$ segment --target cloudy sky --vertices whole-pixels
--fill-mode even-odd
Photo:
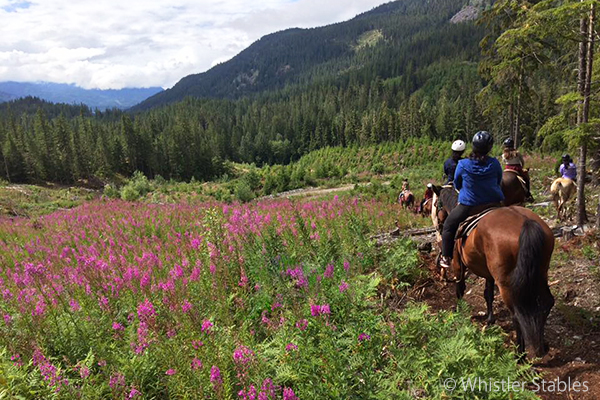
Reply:
[[[162,0],[0,0],[0,81],[43,81],[76,84],[85,88],[116,89],[127,87],[171,86],[184,76],[204,71],[218,63],[229,59],[265,34],[292,27],[315,27],[349,19],[358,14],[390,0]]]

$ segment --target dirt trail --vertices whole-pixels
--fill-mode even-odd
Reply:
[[[563,382],[586,382],[589,388],[588,392],[548,391],[538,394],[544,400],[600,400],[600,282],[592,274],[589,266],[580,260],[571,259],[551,269],[549,275],[549,280],[556,303],[548,319],[545,337],[551,348],[546,356],[534,364],[535,370],[541,373],[546,382],[559,380]],[[452,309],[456,304],[454,284],[448,284],[440,281],[435,265],[435,257],[427,254],[425,267],[429,269],[430,278],[413,293],[412,300],[426,301],[434,311]],[[472,275],[467,280],[467,289],[465,300],[473,308],[472,319],[479,322],[484,330],[484,317],[486,309],[483,295],[485,280]],[[494,310],[496,322],[508,334],[507,341],[515,342],[515,336],[509,312],[496,289],[495,293]],[[566,253],[570,245],[557,241],[557,246],[565,246]]]
[[[355,186],[355,184],[347,184],[332,188],[316,188],[312,187],[288,191],[276,194],[277,195],[264,196],[257,199],[258,200],[269,198],[277,198],[286,197],[286,198],[302,196],[307,197],[313,197],[320,196],[336,192],[351,191]],[[381,184],[386,186],[390,185],[391,181],[386,181],[381,183]],[[360,186],[368,186],[372,184],[369,181],[368,183],[358,184]]]

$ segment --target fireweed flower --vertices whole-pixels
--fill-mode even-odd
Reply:
[[[342,294],[343,293],[347,290],[349,286],[348,283],[343,280],[342,280],[339,286],[339,290]]]
[[[73,312],[76,312],[81,310],[81,306],[79,304],[75,299],[71,299],[69,303],[70,307]]]
[[[296,327],[302,331],[306,330],[308,325],[308,320],[304,319],[302,319],[296,322]]]
[[[298,346],[293,343],[289,343],[286,347],[286,351],[290,351],[297,350],[298,348]]]
[[[125,376],[121,373],[118,372],[110,376],[109,381],[109,385],[111,389],[117,389],[121,387],[125,386]]]
[[[245,346],[240,346],[234,350],[233,357],[235,363],[238,364],[245,365],[251,363],[254,359],[255,355],[253,351],[247,347]]]
[[[361,333],[358,337],[359,342],[365,341],[369,341],[371,336],[365,333]]]
[[[191,369],[194,370],[201,369],[203,366],[203,364],[201,360],[197,358],[194,358],[191,362]]]
[[[90,371],[88,367],[86,366],[82,366],[79,368],[79,372],[82,379],[86,379],[90,375]]]
[[[350,267],[350,263],[348,261],[344,261],[343,266],[344,270],[347,272],[349,271]]]
[[[141,392],[134,387],[131,387],[131,389],[127,397],[127,399],[133,399],[141,395]]]
[[[146,298],[144,302],[139,304],[137,309],[138,317],[140,321],[147,322],[156,314],[153,304],[147,299]]]
[[[218,387],[222,384],[222,380],[220,370],[218,367],[213,365],[211,368],[210,373],[210,382],[216,387]]]
[[[292,388],[284,388],[283,391],[283,400],[298,400],[298,398],[295,394]]]
[[[124,328],[121,324],[117,322],[113,322],[112,329],[116,331],[120,331],[125,329]]]
[[[207,319],[202,322],[201,331],[207,333],[211,333],[211,328],[215,325],[209,320]]]
[[[334,265],[332,264],[327,265],[327,266],[323,275],[324,278],[332,278],[334,274]]]
[[[171,376],[175,375],[177,372],[176,370],[171,368],[172,369],[168,369],[165,373],[166,375]]]
[[[320,314],[321,307],[318,305],[313,305],[315,304],[311,305],[311,315],[314,317],[319,316]]]

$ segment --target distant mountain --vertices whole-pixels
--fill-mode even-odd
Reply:
[[[0,102],[4,102],[9,101],[16,99],[17,98],[13,95],[0,91]]]
[[[416,73],[418,67],[424,67],[443,59],[477,60],[478,56],[478,41],[482,38],[478,31],[471,31],[470,39],[464,24],[451,24],[450,20],[467,6],[472,13],[460,20],[466,20],[491,0],[400,0],[385,4],[345,22],[312,29],[290,29],[265,36],[230,60],[216,66],[205,72],[184,77],[172,88],[151,97],[131,110],[143,110],[179,101],[186,97],[223,98],[234,99],[252,94],[281,89],[292,85],[309,86],[317,82],[333,83],[356,78],[364,82],[376,76],[385,79]]]
[[[102,110],[112,108],[126,109],[164,90],[158,87],[146,88],[130,88],[115,90],[84,89],[74,85],[51,83],[42,83],[0,82],[0,102],[8,101],[29,96],[36,97],[48,101],[56,103],[77,104],[84,104],[93,109],[97,108]]]

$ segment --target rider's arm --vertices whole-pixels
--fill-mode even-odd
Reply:
[[[516,154],[518,154],[518,157],[522,167],[524,167],[525,163],[524,165],[524,159],[521,153],[520,152]]]
[[[463,168],[461,163],[459,162],[456,168],[454,178],[454,185],[457,190],[461,190],[462,186],[462,170]]]

